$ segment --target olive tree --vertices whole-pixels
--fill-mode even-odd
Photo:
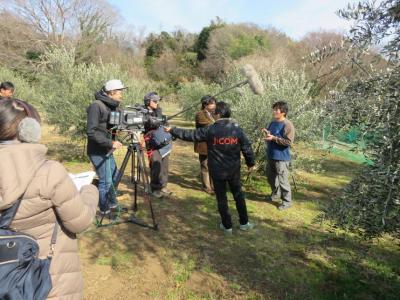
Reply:
[[[244,130],[253,144],[257,155],[257,159],[260,164],[265,159],[265,147],[261,132],[261,128],[266,126],[272,119],[272,106],[275,101],[286,101],[289,106],[289,111],[288,118],[296,125],[296,141],[312,141],[320,139],[322,130],[317,124],[322,111],[314,102],[309,95],[311,86],[308,83],[304,71],[293,71],[286,68],[280,68],[271,73],[261,72],[260,75],[265,91],[263,95],[255,95],[247,85],[232,90],[217,97],[217,100],[222,100],[231,104],[233,116]],[[178,93],[179,98],[184,107],[188,107],[193,103],[198,102],[200,107],[200,98],[204,95],[208,94],[212,95],[245,79],[241,73],[240,68],[238,67],[228,74],[227,79],[220,85],[214,83],[209,85],[200,80],[182,86]],[[193,110],[186,113],[186,118],[193,118]]]
[[[9,81],[13,83],[15,87],[14,97],[25,100],[35,106],[36,108],[41,109],[40,105],[42,101],[42,97],[39,93],[36,85],[31,86],[27,79],[22,76],[14,71],[9,69],[5,67],[0,67],[0,82]]]
[[[373,1],[364,1],[340,11],[339,15],[354,22],[354,26],[350,31],[346,41],[350,43],[355,55],[351,60],[364,70],[365,76],[349,83],[344,90],[334,92],[324,108],[327,116],[335,131],[339,131],[351,125],[359,127],[366,142],[365,154],[373,163],[365,166],[359,175],[355,177],[342,193],[325,212],[325,217],[331,219],[337,226],[359,232],[366,237],[375,237],[387,233],[400,238],[400,115],[400,96],[399,92],[400,72],[399,50],[400,46],[400,0],[385,0],[378,4]],[[376,44],[380,44],[381,56],[387,60],[387,68],[382,71],[375,71],[367,66],[361,64],[359,59],[369,52]]]
[[[105,82],[111,79],[120,79],[129,88],[125,91],[124,98],[124,105],[139,103],[142,102],[143,95],[151,89],[156,88],[148,81],[136,80],[121,70],[119,66],[114,64],[75,64],[75,51],[62,48],[55,48],[44,55],[40,72],[38,76],[43,97],[42,104],[45,110],[48,122],[56,127],[61,133],[69,136],[75,139],[84,139],[86,130],[86,109],[94,99],[94,93],[100,90]]]

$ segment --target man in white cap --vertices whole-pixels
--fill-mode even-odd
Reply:
[[[116,192],[114,188],[114,183],[118,172],[113,154],[107,155],[113,149],[118,149],[122,147],[121,143],[115,140],[115,135],[110,132],[111,126],[108,121],[111,111],[117,110],[123,97],[123,90],[126,89],[120,80],[114,79],[107,81],[100,91],[95,94],[95,99],[87,109],[87,134],[88,138],[87,149],[87,153],[96,170],[99,180],[98,186],[99,192],[99,207],[101,215],[110,215],[111,210],[116,210],[119,206],[116,197]],[[112,217],[117,214],[111,214]]]

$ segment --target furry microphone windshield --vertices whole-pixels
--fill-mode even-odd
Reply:
[[[252,65],[248,64],[247,64],[242,67],[242,71],[243,75],[247,78],[247,82],[249,85],[254,94],[261,95],[264,93],[264,87],[260,78],[258,74]]]
[[[238,83],[223,90],[212,96],[210,96],[214,98],[231,90],[245,85],[248,83],[253,93],[257,95],[262,95],[264,92],[264,87],[262,82],[258,74],[252,65],[248,64],[245,64],[241,69],[241,70],[243,74],[246,78],[246,80]],[[185,112],[189,111],[191,109],[196,105],[198,105],[197,102],[193,103],[193,104],[179,112],[167,118],[167,120],[170,120]]]

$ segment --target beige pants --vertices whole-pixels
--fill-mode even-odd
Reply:
[[[208,191],[213,191],[214,189],[212,181],[209,175],[208,166],[208,159],[207,155],[203,155],[199,154],[199,159],[201,171],[201,174],[202,188]]]

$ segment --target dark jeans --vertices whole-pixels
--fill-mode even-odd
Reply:
[[[168,182],[169,160],[169,155],[168,155],[163,158],[161,156],[159,151],[155,150],[152,154],[150,161],[150,167],[151,187],[153,191],[156,190],[160,190],[165,187],[166,187]]]
[[[226,179],[221,179],[213,178],[214,189],[218,205],[218,209],[220,214],[222,223],[226,229],[232,228],[232,223],[231,216],[229,212],[228,202],[227,195],[227,186],[228,184],[233,196],[235,202],[237,211],[239,215],[240,224],[244,225],[248,223],[248,217],[247,210],[244,193],[242,192],[241,185],[240,176],[240,172],[236,172],[232,176]]]
[[[106,155],[99,155],[89,154],[90,159],[95,168],[97,174],[99,178],[98,188],[99,192],[99,207],[101,211],[106,211],[110,206],[114,206],[118,203],[116,199],[116,192],[114,189],[114,183],[117,177],[118,173],[114,157],[111,154],[108,158]]]

